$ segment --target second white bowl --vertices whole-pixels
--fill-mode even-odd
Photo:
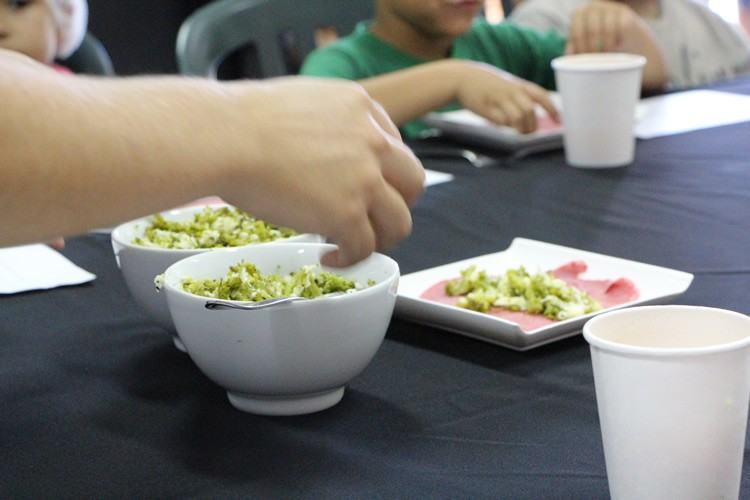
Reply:
[[[149,216],[122,224],[112,231],[112,244],[117,263],[123,274],[127,286],[135,300],[157,324],[171,333],[176,347],[185,352],[184,347],[177,334],[170,316],[164,294],[157,293],[154,284],[154,278],[165,271],[172,264],[187,257],[214,251],[222,251],[226,249],[171,249],[141,246],[132,242],[143,235],[145,230],[150,224],[153,216]],[[166,220],[183,221],[191,220],[195,214],[205,209],[208,205],[199,205],[166,211],[161,214]],[[297,241],[319,242],[322,238],[318,235],[302,234],[290,238],[255,245],[274,245]],[[215,209],[227,205],[209,205]]]

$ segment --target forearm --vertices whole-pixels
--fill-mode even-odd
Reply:
[[[445,60],[423,64],[407,69],[360,81],[363,86],[372,97],[381,104],[394,122],[399,126],[444,106],[456,100],[461,71],[466,69],[467,62],[455,60]]]
[[[220,194],[229,173],[221,170],[231,168],[232,159],[224,158],[216,128],[208,129],[206,119],[221,100],[216,98],[224,89],[210,82],[177,80],[172,78],[105,80],[66,77],[0,54],[0,93],[4,107],[0,124],[0,246],[36,240],[43,236],[69,235],[180,204],[203,195]]]

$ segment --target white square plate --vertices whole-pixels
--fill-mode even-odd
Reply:
[[[498,126],[469,110],[463,109],[447,112],[433,112],[424,117],[424,122],[441,132],[444,136],[483,147],[509,152],[518,157],[545,151],[563,148],[563,126],[551,121],[541,107],[537,106],[537,113],[540,129],[528,134],[523,134],[509,126]],[[655,117],[660,118],[660,110],[653,110],[663,97],[645,99],[638,103],[635,111],[636,131],[640,131],[642,121],[654,122]],[[562,110],[562,102],[559,94],[553,92],[548,95],[558,110]],[[750,100],[750,96],[736,96]],[[639,138],[648,138],[639,134]],[[724,93],[714,92],[714,94],[726,94]]]
[[[510,127],[495,125],[478,115],[468,110],[459,110],[443,113],[431,113],[424,117],[424,122],[441,131],[444,136],[471,143],[480,146],[514,153],[519,156],[533,153],[562,148],[562,126],[551,124],[549,119],[544,120],[545,128],[528,134],[523,134]]]
[[[580,333],[584,323],[595,315],[610,310],[638,305],[666,303],[685,292],[693,280],[692,274],[676,270],[523,238],[515,238],[506,250],[451,263],[402,276],[399,285],[396,314],[402,318],[436,327],[520,351],[526,350]],[[517,324],[494,316],[452,306],[421,298],[422,293],[440,281],[459,277],[460,271],[473,264],[491,274],[499,274],[507,269],[523,265],[531,272],[552,270],[573,260],[583,260],[589,268],[581,277],[587,279],[608,279],[629,278],[636,286],[640,294],[636,300],[590,314],[555,323],[525,333]]]

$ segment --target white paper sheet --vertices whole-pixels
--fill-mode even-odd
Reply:
[[[452,181],[455,177],[451,174],[427,169],[425,169],[426,176],[424,185],[426,187],[446,182]]]
[[[640,104],[636,129],[636,136],[641,139],[648,139],[714,127],[750,121],[750,96],[725,92],[706,90],[694,90],[643,99]]]
[[[0,294],[9,294],[35,290],[49,289],[69,285],[76,285],[94,280],[97,276],[77,266],[61,254],[45,245],[38,244],[0,249]]]

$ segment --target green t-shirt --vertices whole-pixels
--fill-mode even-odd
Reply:
[[[542,33],[521,27],[509,22],[490,24],[482,19],[477,19],[470,30],[455,40],[450,54],[451,58],[476,61],[489,64],[549,89],[555,88],[554,75],[550,63],[552,59],[563,54],[566,40],[553,32]],[[358,25],[352,34],[328,46],[312,52],[305,61],[301,71],[302,75],[360,80],[404,69],[427,62],[402,51],[376,37],[369,29],[370,22],[363,22]],[[427,127],[423,122],[414,121],[401,126],[405,138],[416,138]]]

